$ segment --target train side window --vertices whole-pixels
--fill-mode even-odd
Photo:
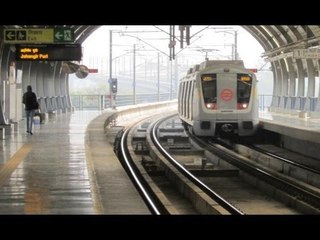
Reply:
[[[205,74],[201,76],[202,80],[201,82],[202,84],[202,90],[205,104],[208,103],[216,103],[217,101],[217,89],[216,74]]]
[[[237,74],[237,93],[238,103],[248,103],[250,99],[251,90],[252,86],[252,78],[250,75],[246,74]]]

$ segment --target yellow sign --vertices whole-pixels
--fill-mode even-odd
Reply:
[[[210,75],[203,75],[202,78],[203,81],[212,81],[213,79],[214,78]]]
[[[62,61],[81,60],[82,55],[81,48],[81,44],[17,44],[15,54],[16,52],[16,60],[31,60],[40,61],[47,60],[58,61]]]
[[[35,28],[33,29],[5,29],[4,32],[4,42],[7,43],[31,43],[29,42],[36,43],[53,43],[53,38],[54,30],[52,29],[41,29]]]
[[[28,29],[27,32],[27,40],[30,42],[35,42],[48,43],[52,43],[53,35],[53,29]]]
[[[48,59],[48,53],[44,54],[39,51],[39,48],[22,48],[20,51],[20,59],[23,60],[44,60]]]
[[[240,80],[243,81],[249,81],[252,79],[248,76],[242,76]]]

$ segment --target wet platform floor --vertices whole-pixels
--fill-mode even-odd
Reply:
[[[10,135],[6,135],[0,146],[0,214],[127,214],[149,213],[138,194],[134,192],[135,199],[142,210],[136,209],[131,205],[126,204],[125,200],[110,203],[111,195],[120,193],[123,188],[109,186],[109,195],[105,198],[99,195],[105,186],[97,181],[95,173],[95,157],[90,157],[90,164],[85,153],[95,151],[88,149],[90,144],[86,144],[86,132],[88,124],[99,115],[98,128],[99,135],[104,135],[103,128],[103,122],[108,114],[100,111],[77,111],[75,112],[55,115],[46,120],[44,124],[34,126],[33,135],[26,134],[25,120],[20,121],[18,130]],[[130,182],[112,150],[112,146],[107,146],[107,139],[104,139],[105,150],[109,155],[99,155],[105,160],[98,166],[108,170],[108,165],[113,165],[113,173],[121,172],[122,181],[126,188],[131,188]],[[108,175],[100,174],[99,180],[105,182],[114,177],[109,170]],[[124,190],[122,195],[131,193]],[[94,141],[100,138],[96,136],[98,138],[90,137]],[[91,143],[92,147],[97,144]]]

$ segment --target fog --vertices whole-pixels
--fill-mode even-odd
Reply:
[[[166,91],[170,88],[176,89],[179,81],[186,73],[189,68],[196,64],[199,64],[207,58],[210,60],[227,59],[240,59],[244,61],[245,67],[258,69],[257,75],[259,79],[260,93],[267,94],[272,94],[272,89],[273,79],[270,70],[270,64],[265,62],[261,56],[264,51],[258,42],[243,28],[239,26],[226,26],[192,25],[190,28],[190,43],[188,46],[185,39],[186,33],[184,30],[183,47],[181,48],[179,27],[175,25],[175,55],[170,62],[169,40],[169,25],[143,25],[137,26],[129,25],[127,26],[118,25],[114,26],[102,26],[90,35],[82,45],[83,49],[83,58],[81,64],[88,66],[87,68],[98,69],[98,73],[90,74],[86,79],[77,79],[74,74],[70,75],[70,92],[88,92],[91,94],[102,94],[109,91],[107,82],[110,77],[110,32],[112,36],[112,78],[118,78],[119,87],[118,94],[127,94],[132,92],[133,66],[135,62],[135,76],[137,93],[146,91],[151,92],[156,91],[156,85],[159,75],[161,91]]]

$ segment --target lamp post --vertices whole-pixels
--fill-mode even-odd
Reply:
[[[116,108],[115,103],[115,93],[112,92],[112,30],[110,30],[109,33],[110,40],[109,41],[109,90],[110,100],[110,104],[113,110],[114,109]]]
[[[172,100],[172,91],[173,85],[172,70],[172,61],[170,61],[170,100]]]
[[[148,50],[143,50],[137,49],[136,44],[134,44],[133,47],[133,103],[136,104],[136,66],[136,52],[139,51],[150,51]],[[158,51],[157,56],[157,97],[159,102],[160,100],[160,54]],[[145,69],[145,78],[146,80],[147,73],[147,69]],[[147,66],[147,59],[145,59],[145,66]],[[152,49],[151,51],[153,51]]]
[[[112,46],[113,48],[112,39],[112,34],[115,33],[119,33],[121,37],[122,36],[131,37],[136,39],[142,42],[148,46],[152,48],[158,52],[158,61],[157,86],[158,90],[157,88],[158,101],[160,101],[160,52],[168,56],[168,55],[155,46],[151,44],[150,44],[137,36],[135,36],[123,33],[123,31],[119,30],[110,30],[110,39],[109,68],[109,74],[110,94],[110,103],[113,109],[115,109],[115,95],[112,91],[111,89],[112,77],[112,71],[113,65],[112,61],[116,58],[112,59]],[[133,70],[133,76],[132,74],[133,82],[133,104],[136,104],[136,52],[138,51],[142,51],[144,50],[137,49],[137,45],[133,43],[133,51],[132,49],[133,55],[133,64],[132,62]]]
[[[133,44],[133,103],[135,106],[136,102],[136,71],[135,73],[136,67],[136,44]]]
[[[113,93],[112,90],[112,66],[113,62],[112,55],[112,47],[113,49],[112,36],[113,32],[120,32],[117,30],[109,30],[109,81],[108,79],[109,84],[109,88],[110,104],[112,108],[112,109],[116,109],[116,93]]]
[[[113,50],[112,35],[114,33],[122,33],[122,31],[116,30],[109,30],[109,65],[109,88],[110,104],[112,108],[112,109],[116,109],[116,92],[115,94],[112,90],[112,74],[113,60],[115,60],[117,57],[113,59],[112,60],[112,48]]]
[[[160,52],[168,56],[167,54],[162,51],[158,48],[148,43],[140,38],[136,36],[131,35],[120,32],[121,36],[125,36],[134,38],[142,42],[148,46],[152,48],[158,52],[158,67],[157,80],[158,90],[157,88],[158,101],[160,101]],[[136,66],[136,44],[134,44],[133,47],[133,104],[136,104],[136,74],[135,70]],[[140,49],[139,51],[141,51]]]
[[[109,81],[108,79],[109,85],[109,90],[110,102],[111,107],[112,105],[112,96],[111,87],[112,71],[112,30],[109,30]]]
[[[158,102],[160,102],[160,54],[158,51],[157,56],[157,90]]]
[[[130,53],[132,57],[132,61],[130,64],[131,68],[132,66],[132,72],[130,69],[130,74],[132,81],[133,98],[132,99],[133,104],[137,103],[136,85],[137,75],[137,67],[141,64],[137,65],[137,52],[144,51],[155,51],[153,50],[148,50],[144,49],[144,45],[141,45],[141,49],[139,44],[132,44],[134,45],[130,45],[131,49],[126,51],[129,51],[116,57],[112,58],[113,65],[112,67],[114,70],[116,66],[114,61]],[[157,62],[158,68],[157,66],[158,71],[157,78],[158,83],[157,85],[158,89],[157,94],[158,94],[158,98],[159,100],[160,89],[159,91],[160,81],[160,54],[158,51],[157,55],[158,63]],[[146,80],[147,72],[147,68],[145,68],[145,78]],[[147,66],[147,59],[145,59],[145,66]],[[117,74],[113,71],[113,76]]]
[[[238,60],[237,43],[237,32],[236,29],[234,33],[235,37],[234,39],[235,43],[235,60]]]
[[[133,103],[135,106],[136,102],[136,49],[137,51],[136,47],[136,44],[133,44]]]

